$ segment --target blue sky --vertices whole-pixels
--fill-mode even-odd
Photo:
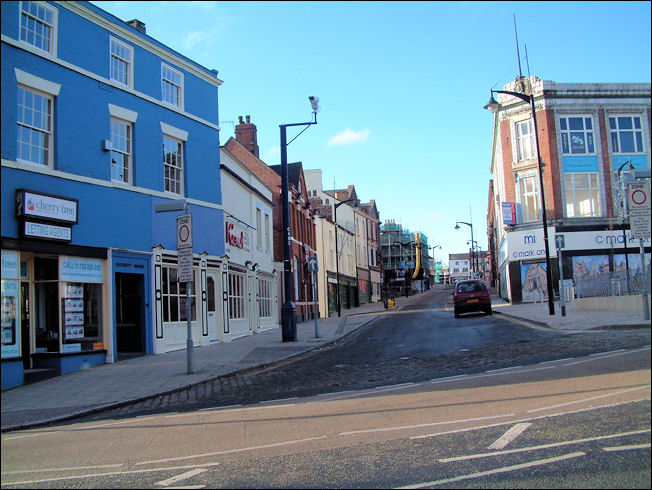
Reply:
[[[470,228],[464,225],[454,231],[456,221],[473,222],[474,238],[483,250],[487,248],[486,225],[493,115],[483,109],[492,89],[499,89],[519,76],[514,27],[515,14],[523,74],[560,82],[651,82],[650,2],[321,2],[94,1],[96,5],[126,21],[135,18],[145,22],[148,35],[206,67],[219,70],[219,118],[221,122],[221,145],[233,135],[238,116],[250,115],[257,128],[261,158],[270,165],[280,164],[279,125],[311,120],[309,95],[320,97],[319,121],[288,147],[288,162],[301,161],[306,169],[322,168],[324,189],[353,185],[363,203],[375,199],[382,221],[392,219],[413,231],[426,233],[430,245],[442,245],[433,255],[448,262],[448,254],[467,252]]]

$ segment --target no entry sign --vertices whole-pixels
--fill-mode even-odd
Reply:
[[[651,229],[650,220],[651,216],[650,195],[650,181],[647,179],[628,183],[628,202],[631,232],[632,238],[639,239],[646,239],[651,237]]]
[[[192,240],[192,214],[185,214],[177,217],[177,250],[185,248],[192,248],[193,245]]]

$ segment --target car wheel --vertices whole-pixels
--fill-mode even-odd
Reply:
[[[460,316],[460,312],[456,309],[455,308],[454,313],[455,318],[459,318]]]
[[[488,315],[492,315],[492,308],[490,307],[487,309],[485,309],[485,314]]]

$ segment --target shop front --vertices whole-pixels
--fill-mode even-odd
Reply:
[[[17,238],[2,237],[2,390],[105,363],[110,342],[109,329],[109,300],[108,252],[106,248],[71,245],[73,227],[78,221],[78,200],[20,189],[16,193],[16,222],[19,233]]]
[[[604,227],[584,227],[560,225],[548,228],[550,265],[554,282],[553,289],[558,290],[558,279],[572,280],[575,285],[579,280],[620,271],[628,271],[632,275],[641,270],[640,240],[632,240],[630,230],[615,230]],[[507,234],[498,252],[499,276],[499,289],[501,297],[512,302],[534,302],[547,300],[547,267],[543,242],[543,232],[540,228],[512,232]],[[645,262],[647,271],[650,263],[650,239],[643,241]],[[605,294],[601,291],[597,295]]]

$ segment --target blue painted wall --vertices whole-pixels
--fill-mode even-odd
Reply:
[[[176,213],[154,214],[154,203],[165,201],[165,197],[148,194],[148,190],[160,193],[164,191],[164,170],[162,160],[162,122],[188,132],[188,139],[185,145],[184,196],[201,202],[191,205],[195,235],[195,252],[224,255],[223,213],[211,205],[221,205],[219,158],[219,133],[215,128],[128,91],[119,89],[14,46],[2,42],[2,114],[1,133],[2,159],[16,161],[17,142],[16,107],[17,84],[14,67],[62,86],[55,100],[54,149],[54,169],[101,182],[80,182],[6,167],[2,167],[2,236],[16,238],[18,233],[13,204],[14,189],[23,188],[79,199],[79,224],[74,226],[72,244],[149,251],[158,243],[175,250]],[[110,59],[110,36],[114,35],[134,47],[134,78],[136,91],[157,100],[161,98],[161,57],[142,48],[56,4],[50,4],[58,9],[57,54],[59,59],[108,80]],[[134,128],[133,191],[110,186],[110,152],[102,151],[101,141],[110,138],[109,103],[139,113]],[[217,87],[177,65],[165,62],[184,73],[184,89],[185,111],[213,125],[218,125]],[[2,34],[14,39],[18,37],[19,2],[2,2]],[[160,47],[164,46],[87,2],[79,3]],[[170,49],[164,48],[214,78],[215,74]]]

